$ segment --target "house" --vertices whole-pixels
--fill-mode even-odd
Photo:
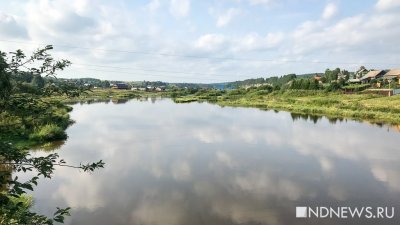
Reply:
[[[400,69],[393,69],[389,71],[385,74],[384,78],[386,79],[390,79],[397,78],[399,79],[399,85],[400,83]]]
[[[316,74],[314,77],[315,80],[320,81],[322,77],[320,76],[322,75]]]
[[[165,86],[160,86],[155,89],[157,91],[165,91],[166,87],[165,89]]]
[[[363,83],[367,83],[374,79],[376,79],[380,78],[384,76],[386,72],[383,70],[372,70],[367,73],[367,74],[360,78],[360,81]]]
[[[355,76],[356,79],[358,79],[362,77],[368,73],[369,71],[363,66],[362,65],[358,71],[356,71]]]
[[[129,86],[127,84],[123,83],[117,83],[112,85],[112,89],[125,89],[125,90],[129,89]]]

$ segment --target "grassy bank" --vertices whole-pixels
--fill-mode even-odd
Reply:
[[[73,108],[67,104],[99,102],[114,100],[119,100],[160,95],[159,93],[143,92],[124,90],[99,89],[97,90],[89,91],[76,97],[71,97],[63,95],[57,95],[49,97],[43,97],[24,94],[17,94],[11,97],[10,101],[3,108],[0,113],[0,139],[11,143],[20,149],[25,149],[34,147],[56,141],[68,139],[65,131],[68,126],[74,122],[69,118],[69,113]]]
[[[3,108],[0,113],[0,140],[6,141],[12,144],[19,149],[23,149],[57,140],[63,140],[67,138],[65,130],[69,125],[73,123],[69,116],[69,113],[72,109],[72,107],[66,105],[57,100],[34,97],[30,95],[20,94],[13,96],[7,104],[3,106]]]
[[[252,107],[264,109],[271,109],[287,111],[300,114],[306,114],[322,116],[326,116],[330,118],[347,118],[360,121],[367,121],[377,123],[400,124],[400,95],[389,97],[379,95],[361,94],[346,95],[338,92],[295,90],[288,90],[284,92],[277,91],[271,92],[260,90],[234,90],[230,91],[207,91],[178,97],[174,100],[178,103],[183,103],[195,101],[210,101],[222,106],[229,106]]]
[[[94,89],[90,91],[87,91],[79,96],[75,97],[63,96],[53,96],[49,98],[46,99],[49,99],[59,101],[66,104],[82,103],[89,102],[98,102],[107,101],[113,99],[127,99],[138,98],[144,95],[144,92],[135,91],[127,90],[102,89],[101,89]]]

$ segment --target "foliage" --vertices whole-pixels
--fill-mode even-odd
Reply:
[[[56,140],[65,139],[67,136],[63,128],[60,127],[54,124],[48,124],[46,125],[41,127],[35,130],[35,132],[29,135],[30,140],[48,141],[52,141]]]
[[[370,87],[372,85],[368,84],[354,84],[356,85],[352,85],[344,86],[342,89],[350,91],[361,91],[366,89]]]
[[[5,70],[8,68],[8,65],[5,58],[6,54],[5,53],[0,51],[0,101],[4,101],[6,99],[10,96],[12,87],[11,84],[10,79],[10,75],[9,71]]]
[[[253,107],[265,109],[286,110],[294,113],[340,118],[351,118],[357,120],[366,120],[371,122],[384,123],[400,124],[400,117],[397,116],[400,112],[400,95],[390,97],[386,97],[378,95],[364,94],[358,94],[346,95],[332,89],[341,87],[337,82],[333,82],[326,87],[331,89],[331,92],[322,89],[318,90],[289,89],[276,91],[275,90],[256,88],[229,90],[211,101],[222,106],[230,106]],[[182,103],[202,100],[207,100],[206,90],[200,95],[189,95],[176,98],[174,102]]]
[[[336,81],[338,79],[338,75],[340,72],[340,68],[337,68],[333,70],[327,69],[326,69],[325,73],[323,77],[324,77],[324,81],[328,83],[332,81]]]
[[[65,161],[59,158],[59,154],[55,153],[44,157],[32,157],[28,152],[18,150],[12,145],[1,140],[0,145],[0,152],[1,158],[0,165],[2,165],[4,169],[0,171],[0,181],[3,187],[6,187],[6,191],[0,193],[0,203],[1,207],[0,214],[1,224],[30,224],[34,225],[41,224],[52,224],[55,222],[63,222],[65,216],[69,215],[70,208],[60,209],[58,207],[52,219],[29,211],[27,205],[15,200],[17,199],[21,199],[28,190],[33,191],[38,182],[39,177],[51,178],[54,172],[56,166],[63,166],[81,169],[84,171],[92,171],[97,168],[103,168],[105,163],[100,160],[99,162],[76,166],[67,165]],[[20,181],[18,176],[12,177],[12,171],[25,172],[29,171],[37,174],[27,181]]]
[[[52,77],[53,81],[57,71],[65,69],[71,64],[68,60],[55,61],[48,52],[53,46],[47,46],[36,51],[29,58],[20,50],[10,53],[11,58],[7,58],[7,54],[0,52],[0,172],[0,224],[24,224],[29,225],[52,224],[64,221],[64,217],[69,215],[70,208],[57,209],[52,218],[47,217],[30,211],[30,205],[24,200],[26,191],[33,191],[40,177],[51,178],[57,166],[64,166],[83,170],[88,172],[104,167],[104,162],[100,161],[95,163],[82,164],[78,166],[69,165],[55,153],[42,157],[34,157],[20,147],[20,143],[26,141],[29,137],[33,145],[52,140],[65,139],[66,135],[64,131],[71,122],[68,113],[72,109],[62,104],[58,101],[52,100],[43,100],[43,98],[56,95],[61,96],[77,96],[85,91],[81,88],[64,82],[46,82],[45,78]],[[13,171],[34,174],[28,181],[22,181],[12,175]],[[33,65],[40,65],[37,67],[30,67]]]
[[[326,91],[330,92],[339,90],[341,87],[340,83],[336,82],[332,82],[326,86],[325,89]]]
[[[301,90],[316,90],[320,89],[320,87],[318,81],[312,78],[310,79],[297,79],[292,81],[290,85],[290,89]]]
[[[287,74],[289,75],[280,76],[282,77],[275,76],[267,78],[261,78],[249,79],[242,81],[230,82],[232,83],[227,84],[227,87],[230,88],[237,88],[242,87],[255,85],[260,84],[265,84],[267,83],[273,86],[278,86],[279,88],[283,85],[284,85],[293,80],[297,78],[298,77],[294,74]]]

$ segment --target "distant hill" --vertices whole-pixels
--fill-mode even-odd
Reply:
[[[231,82],[211,83],[171,83],[160,81],[131,81],[127,82],[121,81],[103,80],[92,78],[61,79],[79,85],[90,85],[96,87],[102,87],[106,88],[110,86],[110,84],[117,83],[126,83],[132,87],[146,87],[150,86],[155,87],[166,86],[164,87],[170,88],[177,87],[177,88],[210,89],[232,89],[249,86],[268,83],[268,84],[281,86],[285,84],[294,79],[306,78],[310,78],[316,75],[323,75],[323,73],[311,73],[307,74],[300,74],[302,75],[291,74],[280,76],[276,76],[265,78],[255,78],[238,81]]]
[[[311,78],[315,76],[316,75],[324,76],[323,75],[325,74],[323,73],[308,73],[310,74],[305,74],[297,75],[297,78]]]

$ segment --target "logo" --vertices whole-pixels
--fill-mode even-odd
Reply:
[[[296,218],[337,218],[342,219],[355,218],[378,219],[390,219],[394,218],[395,211],[395,207],[369,207],[371,206],[363,207],[312,207],[300,206],[296,208]]]

